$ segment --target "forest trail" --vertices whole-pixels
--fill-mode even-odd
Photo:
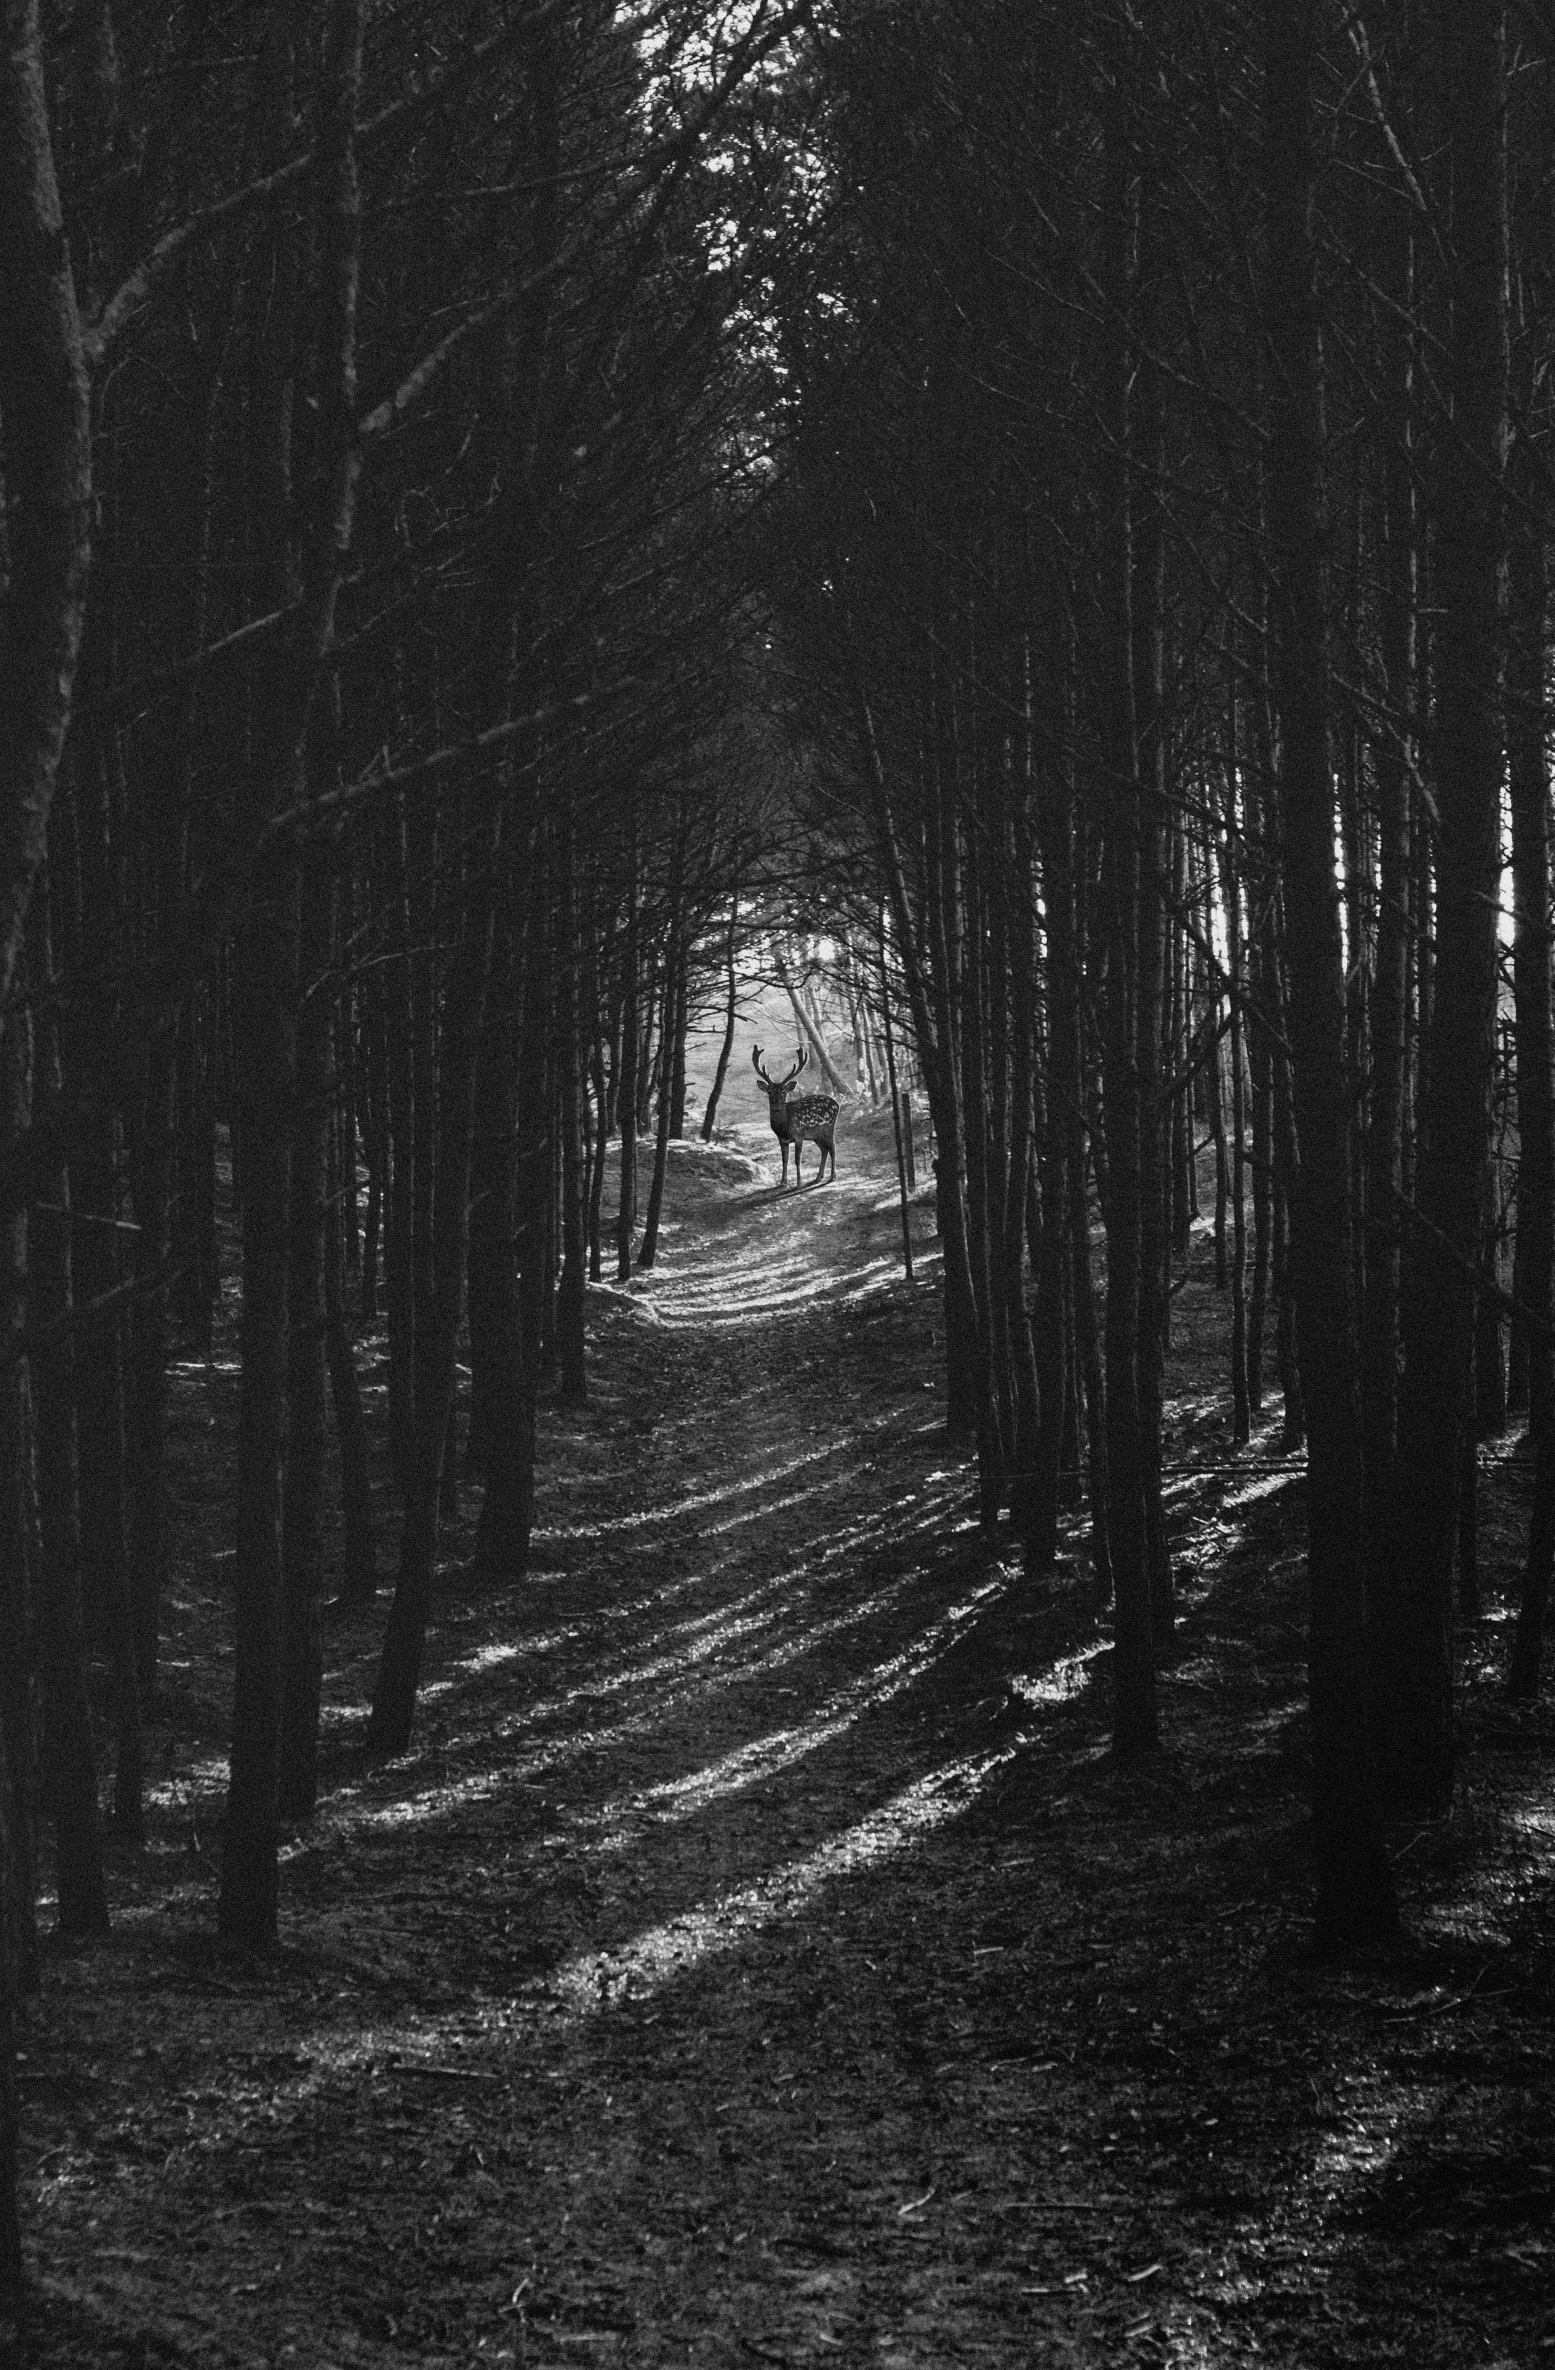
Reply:
[[[838,1182],[780,1195],[762,1137],[674,1149],[660,1266],[593,1296],[589,1405],[545,1413],[535,1569],[506,1602],[473,1594],[453,1552],[411,1753],[369,1764],[359,1750],[380,1613],[331,1631],[325,1800],[286,1854],[280,1963],[243,1968],[213,1951],[210,1835],[222,1763],[160,1790],[153,1854],[121,1888],[109,1953],[50,1962],[50,2035],[29,2060],[28,2136],[49,2314],[28,2363],[316,2366],[387,2364],[895,2365],[1356,2360],[1365,2347],[1342,2242],[1317,2237],[1398,2151],[1399,2092],[1365,2056],[1338,2091],[1309,2028],[1343,1996],[1313,1972],[1291,1976],[1289,1773],[1273,1753],[1300,1684],[1295,1626],[1257,1640],[1195,1638],[1171,1684],[1179,1717],[1197,1719],[1191,1758],[1127,1780],[1108,1768],[1094,1629],[1075,1578],[1021,1611],[1014,1542],[976,1532],[969,1468],[945,1444],[930,1211],[915,1210],[919,1281],[905,1282],[887,1123],[845,1130]],[[1242,1508],[1261,1586],[1295,1559],[1262,1483]],[[1422,2232],[1420,2323],[1447,2333],[1415,2361],[1460,2361]]]

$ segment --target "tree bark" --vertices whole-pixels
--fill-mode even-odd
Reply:
[[[1140,1057],[1141,792],[1134,672],[1128,328],[1137,191],[1126,122],[1127,33],[1109,30],[1104,130],[1103,279],[1107,307],[1101,369],[1106,443],[1102,489],[1103,677],[1106,817],[1106,977],[1102,1090],[1106,1140],[1104,1211],[1107,1244],[1106,1367],[1108,1531],[1114,1589],[1113,1750],[1128,1761],[1155,1747],[1157,1724],[1139,1369],[1141,1344],[1142,1168]]]
[[[297,1026],[288,1211],[287,1444],[282,1516],[282,1695],[278,1810],[287,1823],[308,1818],[314,1809],[317,1786],[317,1742],[322,1673],[320,1617],[324,1553],[325,1325],[324,1226],[332,1097],[330,970],[336,893],[329,851],[315,851],[304,870],[301,893],[299,1022]]]
[[[1442,1811],[1451,1799],[1454,1769],[1451,1558],[1462,1424],[1473,1419],[1465,1400],[1492,1072],[1500,856],[1499,805],[1503,747],[1504,472],[1508,392],[1504,138],[1504,11],[1494,4],[1465,10],[1454,0],[1439,0],[1453,194],[1452,424],[1443,433],[1438,533],[1437,924],[1428,1069],[1423,1091],[1415,1200],[1424,1223],[1412,1245],[1405,1301],[1396,1485],[1378,1608],[1376,1695],[1387,1797],[1399,1810]]]
[[[712,1141],[718,1104],[723,1090],[734,1043],[737,1008],[736,950],[739,915],[739,896],[737,891],[731,900],[730,920],[725,945],[725,961],[727,984],[724,1032],[712,1085],[707,1100],[699,1132],[702,1142]]]
[[[467,1258],[475,1078],[492,947],[492,902],[476,893],[454,959],[445,997],[438,1074],[434,1194],[432,1293],[424,1339],[418,1344],[415,1424],[396,1587],[380,1659],[368,1730],[369,1747],[376,1752],[401,1753],[410,1742],[435,1569],[438,1494],[449,1409],[454,1391],[457,1336]],[[491,862],[490,848],[479,850],[476,861]]]
[[[48,1806],[56,1827],[58,1914],[60,1932],[81,1939],[106,1933],[109,1921],[102,1861],[95,1745],[86,1676],[81,1576],[69,1189],[68,1171],[63,1164],[43,1182],[29,1231],[29,1319],[33,1342],[30,1363],[37,1423],[36,1462],[41,1556],[38,1619],[44,1704],[44,1770]],[[47,896],[41,891],[34,901],[29,926],[29,969],[43,1002],[37,1033],[37,1077],[45,1097],[61,1087],[56,1024],[48,995],[51,982]]]
[[[1547,568],[1542,526],[1534,514],[1520,524],[1513,552],[1513,621],[1509,715],[1509,763],[1515,917],[1514,966],[1519,1157],[1514,1297],[1541,1322],[1513,1318],[1523,1331],[1530,1436],[1535,1449],[1535,1491],[1509,1684],[1513,1701],[1531,1701],[1538,1691],[1544,1631],[1555,1563],[1555,1373],[1550,1328],[1555,1250],[1555,1095],[1552,1091],[1552,1040],[1547,725]]]
[[[1329,713],[1328,592],[1325,567],[1323,354],[1313,235],[1316,171],[1312,132],[1319,0],[1266,0],[1264,21],[1271,410],[1269,454],[1276,676],[1282,737],[1281,787],[1290,972],[1287,1018],[1299,1153],[1292,1246],[1302,1364],[1308,1404],[1308,1549],[1314,1834],[1317,1860],[1317,1935],[1325,1948],[1370,1942],[1393,1932],[1398,1913],[1376,1822],[1366,1688],[1363,1473],[1350,1205],[1349,1100],[1344,1068],[1345,996],[1335,873]]]

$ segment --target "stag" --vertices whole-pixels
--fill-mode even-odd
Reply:
[[[782,1151],[782,1186],[786,1186],[789,1150],[792,1145],[797,1186],[802,1183],[801,1146],[806,1140],[816,1144],[820,1155],[815,1182],[821,1182],[829,1155],[832,1175],[835,1179],[834,1129],[840,1106],[835,1098],[819,1093],[790,1098],[790,1090],[807,1062],[806,1050],[801,1044],[793,1070],[780,1080],[774,1080],[763,1067],[759,1044],[753,1050],[753,1068],[768,1098],[770,1123]]]

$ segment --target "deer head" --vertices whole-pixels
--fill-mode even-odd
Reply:
[[[797,1058],[793,1068],[782,1080],[774,1080],[763,1066],[760,1046],[756,1045],[753,1050],[752,1060],[756,1075],[769,1095],[786,1095],[805,1064],[806,1056],[805,1050],[801,1045],[797,1050]]]

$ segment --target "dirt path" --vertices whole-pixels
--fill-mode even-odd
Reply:
[[[1179,1544],[1201,1600],[1169,1691],[1182,1753],[1132,1781],[1108,1770],[1093,1637],[1078,1581],[1023,1605],[1013,1551],[972,1528],[968,1471],[944,1446],[932,1258],[914,1287],[900,1279],[893,1186],[879,1130],[846,1146],[840,1182],[781,1198],[746,1153],[678,1148],[660,1270],[595,1298],[591,1405],[548,1415],[536,1570],[510,1604],[473,1598],[453,1571],[413,1752],[387,1768],[359,1755],[376,1619],[332,1638],[328,1799],[287,1860],[282,1963],[235,1970],[211,1950],[211,1874],[201,1842],[219,1801],[219,1759],[162,1790],[150,1860],[122,1873],[111,1952],[54,1962],[27,2075],[44,2304],[20,2346],[40,2364],[689,2363],[1341,2362],[1404,2347],[1416,2363],[1485,2360],[1486,2296],[1520,2274],[1476,2253],[1456,2303],[1428,2224],[1402,2219],[1384,2346],[1352,2214],[1399,2161],[1400,2123],[1471,2082],[1424,2060],[1464,2037],[1445,1960],[1395,1981],[1417,2067],[1407,2094],[1370,2026],[1330,2065],[1337,2024],[1391,2012],[1294,1960],[1291,1722],[1300,1679],[1295,1609],[1269,1614],[1295,1563],[1278,1493],[1182,1504]],[[1549,2030],[1517,2039],[1531,2099],[1549,2097]]]

